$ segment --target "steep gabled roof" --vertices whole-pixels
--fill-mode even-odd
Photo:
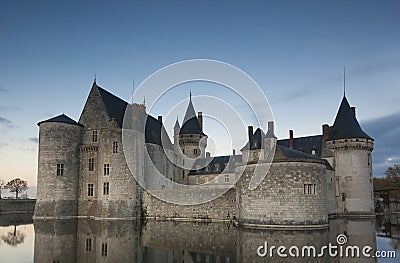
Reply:
[[[227,155],[228,156],[221,156],[211,157],[207,166],[209,166],[209,170],[206,169],[207,158],[197,158],[193,165],[193,167],[191,171],[190,171],[188,175],[194,175],[215,174],[219,174],[223,172],[226,173],[233,173],[235,170],[235,166],[237,162],[240,163],[242,162],[242,156],[240,155],[231,156]],[[215,165],[217,164],[219,165],[219,169],[217,172],[215,169]],[[197,170],[196,168],[198,166],[203,168]],[[226,163],[228,165],[225,170],[225,168]]]
[[[147,118],[145,128],[145,141],[146,143],[150,143],[162,146],[167,149],[172,149],[172,144],[166,131],[162,123],[150,115],[147,115]]]
[[[107,112],[110,117],[115,119],[120,127],[122,127],[123,123],[123,119],[128,103],[107,91],[100,87],[95,83],[92,85],[96,85],[102,100],[106,108]]]
[[[323,137],[322,135],[313,135],[315,136],[310,136],[294,138],[293,141],[293,149],[302,152],[309,154],[311,154],[311,152],[314,148],[316,150],[316,154],[317,156],[321,156],[322,151]],[[277,144],[283,146],[287,148],[290,148],[290,139],[283,139],[277,141]]]
[[[321,158],[318,156],[305,153],[295,150],[279,145],[277,145],[277,147],[281,152],[285,158],[286,159],[316,159],[320,160]],[[277,157],[279,157],[278,155]]]
[[[262,141],[263,141],[265,135],[263,131],[259,128],[257,128],[257,129],[251,137],[250,135],[250,139],[247,143],[240,151],[247,150],[261,149],[262,144],[263,145]]]
[[[41,123],[50,122],[54,122],[65,123],[77,125],[83,126],[82,125],[71,118],[64,114],[62,114],[55,117],[39,122],[38,125],[40,125]]]
[[[200,127],[199,122],[194,109],[192,102],[192,100],[190,99],[186,112],[181,129],[180,130],[180,134],[196,134],[205,135]]]
[[[330,127],[329,132],[328,140],[346,139],[351,138],[364,138],[371,139],[371,137],[366,134],[361,128],[348,102],[346,97],[344,96],[335,119],[335,121],[332,127]]]

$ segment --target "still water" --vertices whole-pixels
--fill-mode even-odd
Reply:
[[[369,219],[358,220],[350,219],[332,220],[328,229],[315,231],[271,230],[261,230],[238,228],[230,224],[216,223],[201,223],[149,221],[142,225],[136,222],[126,221],[60,220],[38,221],[34,222],[30,219],[12,218],[5,218],[0,215],[0,262],[20,263],[25,262],[47,262],[51,263],[78,262],[229,262],[399,262],[400,248],[400,238],[399,231],[400,215],[388,217],[379,217],[375,220]],[[283,246],[287,248],[286,253],[294,246],[301,249],[306,246],[313,246],[317,248],[317,255],[323,246],[328,244],[337,245],[337,238],[338,234],[344,234],[347,239],[343,246],[357,246],[361,249],[366,246],[370,246],[373,250],[388,251],[396,251],[397,258],[366,258],[362,256],[358,258],[350,257],[331,257],[327,251],[319,257],[279,257],[275,249],[272,256],[259,257],[257,250],[267,242],[267,248]],[[294,255],[297,250],[293,249]]]

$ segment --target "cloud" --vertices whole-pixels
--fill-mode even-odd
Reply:
[[[375,144],[373,154],[374,176],[379,177],[383,176],[385,170],[390,166],[396,164],[400,164],[400,152],[399,148],[400,142],[400,112],[388,115],[378,118],[366,121],[361,124],[365,132],[375,139],[374,144]]]
[[[362,66],[357,68],[352,71],[351,72],[352,77],[357,77],[357,78],[361,77],[370,76],[375,74],[379,74],[384,72],[388,72],[388,71],[400,69],[400,57],[395,57],[390,59],[382,61],[378,61],[368,64]]]
[[[11,125],[12,123],[12,122],[5,118],[1,116],[0,117],[0,124],[7,125]]]
[[[8,143],[0,143],[0,148],[1,148],[8,145]]]
[[[7,89],[6,89],[0,85],[0,92],[7,92]]]
[[[40,140],[36,137],[31,137],[33,138],[29,138],[30,141],[36,143],[40,142],[38,141]]]
[[[19,106],[0,106],[0,111],[16,110],[20,111],[23,109]]]

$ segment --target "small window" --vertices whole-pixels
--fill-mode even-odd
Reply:
[[[114,141],[113,144],[113,148],[112,146],[113,149],[113,153],[115,153],[113,154],[118,153],[118,141]]]
[[[316,185],[314,184],[304,184],[304,186],[303,190],[304,194],[309,195],[315,195],[316,193]]]
[[[91,238],[87,238],[86,241],[86,251],[89,251],[89,253],[92,249],[92,239]]]
[[[219,172],[220,170],[220,164],[215,164],[214,166],[215,172]]]
[[[196,155],[198,154],[198,149],[193,149],[193,154]]]
[[[103,256],[107,256],[108,250],[107,252],[108,248],[107,243],[102,243],[102,248],[101,255]]]
[[[253,141],[253,147],[257,147],[258,146],[258,142],[257,141]]]
[[[57,164],[57,176],[63,176],[64,174],[64,164]]]
[[[312,149],[311,152],[312,155],[316,155],[316,149]]]
[[[94,196],[94,185],[92,184],[88,184],[88,196]]]
[[[228,163],[225,163],[224,165],[224,169],[228,169]]]
[[[109,175],[110,173],[110,164],[104,164],[104,175]]]
[[[89,158],[89,171],[94,171],[94,158]]]
[[[208,164],[206,167],[206,171],[209,172],[210,170],[210,166]]]
[[[368,166],[372,165],[371,164],[371,155],[372,154],[368,153]]]
[[[93,130],[92,133],[92,142],[98,142],[98,131],[97,130]]]
[[[109,193],[109,182],[105,182],[103,186],[103,195],[108,195]]]
[[[224,181],[225,183],[229,183],[229,181],[230,179],[228,174],[227,173],[224,177]]]

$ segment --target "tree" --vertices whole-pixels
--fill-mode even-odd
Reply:
[[[18,194],[23,192],[24,191],[28,190],[27,181],[21,180],[20,178],[16,178],[7,183],[6,188],[11,192],[15,192],[16,194],[16,199],[18,198]]]
[[[396,164],[394,164],[393,168],[392,166],[388,167],[386,171],[385,172],[386,179],[388,179],[392,184],[395,187],[400,189],[400,165]]]

